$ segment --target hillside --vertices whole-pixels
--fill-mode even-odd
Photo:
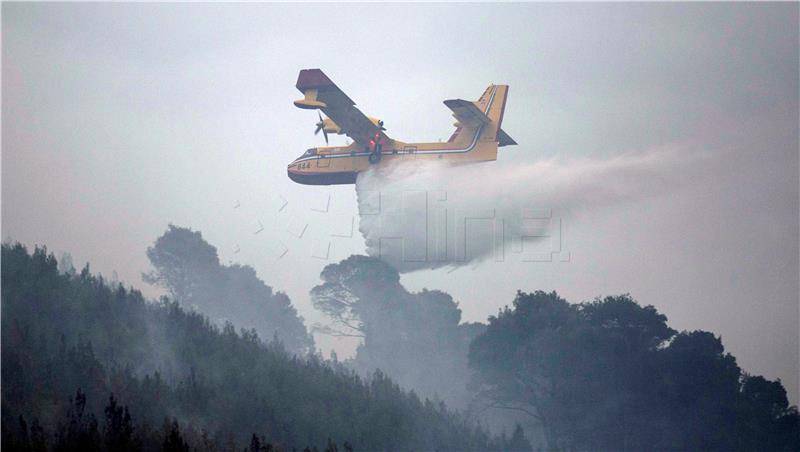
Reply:
[[[324,447],[330,442],[358,450],[505,450],[527,446],[518,429],[513,439],[494,438],[443,406],[407,393],[380,372],[365,380],[337,363],[326,362],[315,356],[299,357],[288,354],[280,342],[264,342],[253,330],[237,332],[231,323],[220,329],[199,313],[188,312],[166,298],[156,303],[145,301],[140,292],[109,284],[90,273],[88,266],[76,275],[58,273],[56,259],[43,248],[30,252],[19,244],[2,246],[2,406],[4,446],[25,448],[43,444],[74,448],[81,444],[120,450],[188,447],[209,450],[239,448],[247,444],[260,448],[267,443],[283,448]]]

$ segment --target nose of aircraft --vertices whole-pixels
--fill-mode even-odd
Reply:
[[[293,164],[289,164],[287,168],[287,173],[289,178],[294,181],[300,183],[302,178],[302,175],[300,170],[296,168]]]

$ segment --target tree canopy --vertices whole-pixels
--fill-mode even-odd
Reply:
[[[603,298],[580,304],[570,304],[553,292],[519,292],[511,307],[490,318],[486,331],[471,343],[468,362],[475,371],[472,386],[488,404],[525,413],[542,427],[549,449],[609,450],[799,450],[800,430],[797,409],[789,406],[783,385],[743,373],[732,356],[725,352],[721,339],[705,331],[677,332],[667,325],[665,316],[651,306],[642,307],[627,295]]]
[[[260,336],[266,338],[278,337],[289,351],[302,354],[313,350],[313,340],[286,294],[274,291],[259,278],[253,268],[245,265],[221,265],[216,248],[205,241],[199,231],[193,231],[187,228],[169,225],[168,230],[146,251],[154,270],[144,276],[145,281],[167,288],[171,298],[188,308],[195,308],[209,317],[213,321],[220,324],[229,321],[240,327],[255,329]]]
[[[330,334],[360,337],[362,341],[354,358],[345,363],[363,374],[368,374],[378,368],[390,375],[401,384],[429,397],[438,396],[452,406],[464,409],[468,405],[467,382],[467,351],[469,343],[484,327],[480,324],[461,324],[461,310],[450,295],[442,291],[425,289],[415,293],[407,291],[400,283],[399,272],[378,258],[354,255],[338,263],[327,265],[320,274],[323,283],[310,290],[313,305],[331,319],[331,325],[322,330]]]
[[[91,450],[104,444],[128,443],[130,435],[150,445],[154,441],[165,450],[219,450],[235,444],[252,444],[252,434],[279,449],[349,443],[355,450],[508,450],[515,437],[493,436],[461,416],[401,388],[381,371],[365,378],[313,354],[303,358],[287,352],[280,342],[263,342],[253,329],[237,331],[230,322],[221,329],[198,312],[188,311],[167,298],[155,303],[147,302],[139,292],[117,285],[112,288],[85,268],[77,275],[59,273],[55,258],[39,247],[31,255],[22,245],[2,245],[2,417],[4,444],[24,444],[65,444],[72,450]]]
[[[745,373],[715,334],[704,331],[675,331],[653,306],[642,306],[629,295],[611,296],[572,305],[554,292],[518,292],[512,304],[482,324],[461,323],[461,310],[449,294],[436,290],[407,291],[396,270],[377,259],[356,255],[322,270],[322,283],[310,291],[315,305],[331,319],[330,331],[359,336],[362,342],[352,360],[327,362],[315,354],[287,350],[283,337],[264,342],[254,326],[237,331],[230,321],[223,325],[168,298],[149,302],[137,291],[92,275],[87,264],[79,273],[39,248],[30,253],[21,245],[2,245],[2,408],[3,446],[13,450],[188,450],[228,450],[247,443],[254,451],[308,446],[362,450],[531,450],[520,425],[509,435],[493,436],[468,417],[486,407],[518,414],[530,433],[542,433],[548,450],[800,450],[800,419],[781,382]],[[220,265],[214,249],[196,232],[172,227],[175,236],[150,249],[157,270],[149,277],[185,299],[183,305],[202,303],[212,311],[217,299],[239,300],[228,306],[262,314],[273,307],[249,310],[244,300],[290,307],[288,299],[282,300],[247,267]],[[467,412],[452,411],[431,396],[436,395]],[[303,324],[291,309],[288,319]]]

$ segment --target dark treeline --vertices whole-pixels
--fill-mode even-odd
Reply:
[[[215,248],[204,241],[199,232],[172,226],[147,251],[155,270],[145,278],[166,288],[171,298],[147,303],[138,291],[107,283],[89,272],[58,271],[55,259],[39,248],[31,256],[21,245],[2,246],[2,414],[4,447],[69,450],[74,441],[86,441],[108,450],[218,450],[314,448],[371,450],[531,450],[526,434],[538,448],[549,450],[655,450],[800,451],[800,420],[781,383],[745,373],[712,332],[676,332],[653,306],[641,306],[627,294],[573,304],[550,292],[517,293],[514,303],[483,323],[461,323],[461,310],[451,296],[438,290],[407,291],[395,269],[378,259],[357,255],[325,267],[311,293],[312,303],[331,320],[320,332],[359,338],[357,354],[341,362],[324,360],[314,353],[311,338],[286,295],[272,290],[248,266],[221,266]],[[475,422],[512,434],[491,435]],[[232,318],[249,329],[235,332]],[[110,447],[126,437],[127,449]]]
[[[67,411],[51,437],[35,417],[30,426],[23,416],[19,416],[17,424],[4,422],[2,428],[2,445],[5,450],[42,452],[47,450],[91,452],[108,451],[145,451],[188,452],[192,450],[241,450],[231,436],[222,444],[216,439],[209,436],[206,431],[198,432],[190,427],[183,432],[177,419],[165,418],[163,425],[155,430],[148,424],[135,425],[127,406],[120,406],[112,394],[100,420],[92,413],[87,411],[87,397],[78,389],[74,398],[70,398]],[[275,446],[263,437],[253,434],[247,447],[242,449],[246,452],[270,452],[284,450],[279,446]],[[350,452],[354,450],[346,441],[341,447],[329,440],[324,449],[313,447],[304,447],[302,452]]]
[[[486,399],[489,404],[523,412],[542,427],[549,450],[653,450],[800,451],[800,419],[796,408],[789,406],[785,389],[781,383],[743,373],[733,356],[725,352],[720,339],[707,331],[677,332],[666,325],[666,317],[650,306],[642,307],[628,296],[609,297],[579,304],[569,304],[554,293],[520,293],[510,307],[489,319],[488,330],[470,345],[469,364],[476,372],[472,382],[478,398]]]
[[[313,354],[298,358],[277,341],[264,343],[253,330],[237,332],[230,323],[220,329],[200,313],[183,310],[177,303],[164,299],[158,303],[146,302],[138,291],[109,285],[86,269],[72,275],[58,272],[56,259],[41,248],[31,254],[21,245],[2,245],[2,417],[4,450],[16,447],[81,450],[85,444],[95,444],[95,449],[240,450],[258,442],[260,447],[292,448],[352,445],[354,450],[509,450],[529,448],[520,429],[511,437],[494,437],[443,406],[403,390],[382,372],[365,379],[338,364],[325,362]],[[121,437],[134,442],[118,449],[109,445]]]
[[[362,371],[380,367],[404,386],[413,387],[426,396],[440,395],[451,405],[467,408],[470,414],[488,422],[503,412],[517,415],[502,419],[506,425],[514,421],[525,422],[528,433],[538,437],[536,443],[549,450],[800,450],[800,425],[796,407],[790,407],[782,383],[743,373],[732,356],[724,351],[721,339],[705,331],[677,332],[668,326],[666,317],[651,306],[642,307],[626,294],[571,305],[554,293],[518,293],[511,307],[490,318],[488,324],[460,324],[460,311],[450,295],[437,291],[408,292],[400,283],[398,272],[380,260],[364,256],[352,256],[338,263],[329,265],[321,272],[322,283],[311,290],[313,304],[330,318],[332,333],[354,335],[363,338],[355,356],[344,363]]]

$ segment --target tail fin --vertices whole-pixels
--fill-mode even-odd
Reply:
[[[476,102],[471,102],[459,99],[445,100],[445,105],[452,109],[457,120],[457,129],[449,141],[453,141],[465,130],[474,130],[478,127],[483,127],[481,134],[481,139],[497,141],[499,146],[512,145],[517,144],[509,135],[500,128],[502,123],[508,92],[508,85],[490,85]]]
[[[484,134],[488,139],[493,139],[498,141],[498,146],[514,145],[518,144],[505,132],[501,128],[508,95],[509,85],[495,85],[489,87],[478,102],[479,107],[491,120]]]

